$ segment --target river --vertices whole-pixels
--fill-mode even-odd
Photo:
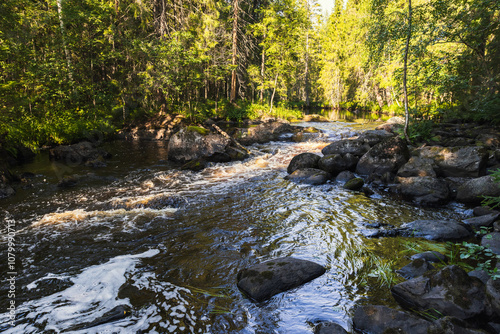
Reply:
[[[326,135],[317,141],[303,143],[277,142],[251,146],[254,155],[245,161],[211,165],[201,172],[179,171],[166,160],[165,143],[116,141],[104,145],[113,155],[106,168],[94,169],[50,163],[46,154],[40,154],[34,162],[20,167],[16,172],[34,172],[30,187],[19,188],[16,197],[0,200],[2,231],[0,273],[7,277],[7,223],[15,227],[15,279],[16,326],[8,326],[9,286],[3,278],[0,293],[0,332],[13,333],[312,333],[314,325],[320,321],[334,321],[348,329],[355,305],[380,304],[397,307],[377,270],[384,264],[396,269],[409,262],[407,249],[425,242],[402,238],[367,239],[362,234],[365,225],[376,222],[396,225],[417,219],[460,218],[466,209],[455,204],[439,209],[419,208],[391,197],[379,189],[371,196],[345,190],[335,182],[319,186],[298,185],[285,180],[287,166],[292,157],[303,152],[319,152],[328,142],[354,134],[362,128],[354,123],[307,123],[324,130]],[[253,264],[283,256],[290,256],[316,262],[328,268],[326,274],[298,288],[278,295],[259,305],[247,299],[236,287],[236,276],[239,270]],[[121,320],[81,329],[118,305],[131,305],[131,315]],[[62,189],[55,186],[62,177],[74,174],[83,175],[77,187]]]

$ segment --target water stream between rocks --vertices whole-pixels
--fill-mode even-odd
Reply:
[[[0,331],[7,333],[225,333],[312,333],[314,324],[320,321],[334,321],[349,329],[354,306],[365,304],[380,304],[398,308],[389,291],[373,276],[373,255],[400,267],[410,262],[404,254],[406,238],[367,239],[363,235],[364,224],[379,222],[395,225],[419,219],[461,218],[469,212],[456,203],[440,209],[419,208],[378,191],[369,198],[360,192],[349,192],[334,182],[319,186],[298,185],[285,180],[287,166],[292,157],[303,152],[318,153],[330,141],[353,135],[362,128],[352,123],[303,123],[324,130],[326,135],[317,141],[301,143],[277,142],[252,146],[253,156],[245,161],[213,165],[199,173],[180,171],[166,161],[166,144],[159,142],[111,142],[104,145],[113,155],[107,167],[99,169],[54,164],[42,153],[33,163],[22,166],[17,172],[34,172],[30,187],[19,189],[17,195],[0,202],[0,216],[5,225],[9,223],[16,228],[16,326],[0,325]],[[290,256],[316,262],[328,268],[326,274],[296,289],[280,294],[261,304],[251,302],[236,288],[236,276],[239,270],[249,265],[284,256]],[[130,305],[131,315],[120,320],[83,328],[119,305]],[[8,284],[2,283],[0,290],[0,323],[8,323]],[[56,185],[61,176],[82,174],[81,182],[74,188],[60,189]],[[7,259],[6,229],[2,226],[0,257]],[[1,260],[0,269],[3,278],[9,272],[6,261]]]

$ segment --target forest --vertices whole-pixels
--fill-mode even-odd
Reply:
[[[315,108],[332,108],[368,111],[395,115],[404,113],[403,74],[405,52],[407,48],[407,92],[410,115],[415,122],[452,118],[500,123],[500,2],[496,0],[350,0],[336,2],[332,13],[324,14],[315,0],[2,0],[0,5],[0,144],[8,149],[20,144],[31,148],[73,142],[96,130],[111,134],[129,124],[165,114],[180,113],[195,122],[211,117],[234,120],[266,114],[272,115],[287,110],[306,113]]]

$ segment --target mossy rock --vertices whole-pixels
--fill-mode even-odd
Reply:
[[[193,160],[188,162],[181,167],[181,170],[188,170],[195,171],[195,172],[203,170],[206,166],[206,164],[204,160],[198,159],[197,160]]]
[[[204,136],[208,135],[210,132],[209,130],[199,126],[189,126],[185,129],[188,131],[192,132],[196,132]]]
[[[343,187],[345,189],[357,191],[361,190],[364,185],[364,180],[360,178],[353,178],[345,183]]]

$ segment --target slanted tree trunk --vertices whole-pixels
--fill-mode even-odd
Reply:
[[[408,98],[407,85],[407,63],[409,50],[409,46],[411,35],[412,11],[411,0],[408,0],[408,32],[406,42],[405,52],[404,57],[403,80],[404,99],[405,113],[405,118],[404,135],[407,141],[409,142],[408,130],[409,122]]]
[[[63,46],[67,63],[68,74],[68,78],[70,82],[73,82],[73,77],[71,59],[69,51],[67,45],[65,31],[63,18],[62,5],[62,0],[57,0],[57,8],[60,27],[62,38]]]
[[[234,102],[236,98],[237,78],[236,74],[237,66],[237,39],[238,25],[239,3],[240,0],[233,0],[233,17],[232,40],[232,64],[233,68],[231,78],[231,85],[230,102]]]

